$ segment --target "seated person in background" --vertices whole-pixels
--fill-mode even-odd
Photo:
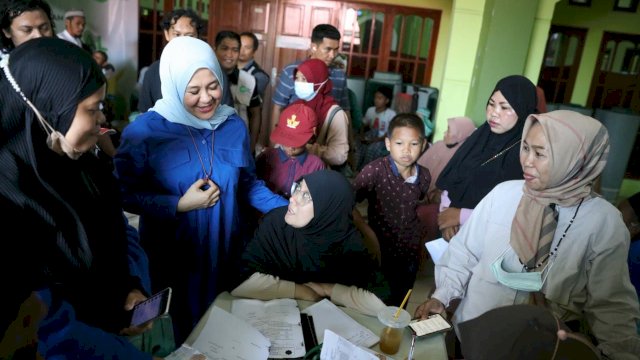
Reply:
[[[334,98],[330,95],[333,87],[326,64],[322,61],[317,59],[311,59],[303,62],[293,71],[295,81],[294,86],[296,96],[300,99],[293,103],[303,103],[315,111],[318,121],[318,135],[315,143],[307,145],[309,152],[322,158],[329,166],[338,168],[347,161],[349,146],[348,136],[349,130],[349,120],[346,113],[336,102]]]
[[[637,329],[640,313],[637,296],[629,278],[626,260],[628,252],[629,234],[617,209],[593,192],[593,184],[604,168],[609,150],[609,134],[599,121],[572,111],[562,110],[528,117],[524,126],[520,151],[520,160],[525,179],[505,182],[498,185],[480,202],[467,222],[453,239],[435,268],[436,289],[432,297],[419,306],[415,315],[424,318],[431,313],[443,313],[453,299],[462,299],[453,316],[453,323],[457,324],[477,317],[490,310],[507,305],[532,303],[550,308],[556,316],[574,331],[583,331],[594,338],[600,351],[609,359],[637,359],[640,352],[640,338]]]
[[[455,153],[439,175],[436,184],[437,188],[442,190],[438,220],[438,225],[444,239],[450,240],[465,222],[480,200],[498,184],[506,180],[522,179],[522,169],[518,161],[519,149],[524,121],[528,115],[535,113],[537,101],[535,87],[528,78],[518,75],[512,75],[498,81],[487,103],[486,112],[486,122],[475,131],[469,137]]]
[[[340,173],[330,170],[321,170],[305,176],[295,183],[289,206],[275,209],[266,215],[244,252],[240,266],[239,285],[230,293],[234,296],[255,298],[265,300],[277,298],[291,298],[316,301],[324,297],[330,298],[332,302],[375,316],[385,305],[381,299],[385,299],[387,290],[376,264],[370,257],[360,236],[352,221],[353,193],[349,182]]]
[[[629,231],[631,239],[628,261],[631,281],[634,286],[639,297],[640,297],[640,219],[640,191],[627,199],[622,200],[617,207],[621,212],[625,223]]]
[[[428,194],[429,204],[418,207],[419,216],[427,228],[427,240],[435,239],[439,233],[437,219],[439,209],[440,197],[440,192],[435,185],[439,175],[460,146],[471,134],[477,128],[469,117],[453,117],[448,119],[448,127],[444,134],[443,140],[435,142],[432,146],[427,149],[418,160],[418,164],[428,169],[432,178],[431,181]]]
[[[281,146],[279,147],[269,148],[260,154],[256,160],[256,171],[258,178],[262,179],[271,190],[287,198],[291,196],[292,183],[303,176],[325,168],[324,162],[318,157],[307,152],[306,145],[314,137],[317,124],[317,119],[313,110],[303,104],[291,104],[281,113],[278,125],[271,133],[270,137],[272,142]]]
[[[443,140],[437,141],[422,154],[418,160],[418,164],[428,169],[432,178],[429,188],[429,199],[431,203],[440,203],[440,193],[436,187],[436,182],[440,174],[457,150],[470,135],[476,130],[476,126],[470,118],[466,117],[452,117],[447,120],[448,126],[444,134]]]
[[[362,135],[360,137],[360,142],[361,146],[358,150],[359,162],[357,169],[360,170],[367,164],[374,160],[389,154],[385,146],[385,141],[389,124],[396,114],[394,110],[390,108],[393,90],[387,86],[379,86],[374,94],[374,105],[368,108],[363,119]]]
[[[424,227],[420,224],[416,211],[418,204],[425,200],[431,179],[429,171],[416,163],[427,142],[424,133],[424,127],[421,119],[416,114],[405,113],[396,115],[389,125],[388,136],[384,142],[391,155],[376,160],[366,165],[356,178],[353,185],[356,193],[356,202],[368,199],[368,225],[363,219],[357,209],[353,210],[356,224],[363,234],[375,256],[381,260],[382,270],[391,287],[390,304],[400,304],[408,289],[413,287],[420,262],[423,248]]]

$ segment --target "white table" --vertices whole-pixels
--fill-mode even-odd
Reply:
[[[443,334],[437,334],[432,336],[419,339],[416,340],[416,345],[414,353],[414,359],[417,360],[427,359],[432,360],[447,360],[447,354]],[[376,334],[379,335],[384,327],[376,317],[365,315],[351,309],[340,307],[344,312],[364,326],[368,328]],[[411,342],[411,336],[409,328],[404,330],[404,337],[399,352],[390,356],[395,360],[406,360]],[[231,312],[232,301],[237,298],[232,296],[227,292],[222,292],[216,299],[213,305],[217,306],[227,311]],[[196,337],[208,316],[209,310],[203,317],[185,343],[191,344]],[[298,300],[298,304],[301,310],[313,304],[314,302]],[[375,345],[371,349],[377,352],[381,353],[379,346]]]

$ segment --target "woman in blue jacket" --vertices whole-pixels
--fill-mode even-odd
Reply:
[[[146,113],[139,117],[123,131],[121,143],[114,161],[124,197],[125,210],[140,215],[140,233],[142,245],[149,254],[151,274],[155,291],[168,286],[173,288],[171,311],[177,343],[183,341],[217,295],[226,288],[223,275],[242,246],[238,233],[240,225],[238,215],[239,202],[247,202],[264,213],[276,207],[287,205],[287,201],[271,192],[256,176],[254,162],[249,149],[248,128],[231,107],[221,104],[224,77],[214,53],[208,44],[198,39],[182,37],[171,41],[164,49],[160,61],[162,98]]]

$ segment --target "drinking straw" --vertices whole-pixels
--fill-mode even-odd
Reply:
[[[412,291],[412,289],[409,289],[405,297],[400,306],[396,312],[394,316],[394,320],[397,320],[399,316],[401,311],[405,305]]]

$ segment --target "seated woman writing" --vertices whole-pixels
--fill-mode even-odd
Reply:
[[[520,158],[524,179],[504,182],[495,187],[477,206],[468,221],[451,241],[447,250],[435,266],[436,290],[431,298],[417,308],[416,316],[425,317],[430,313],[443,312],[453,299],[462,299],[453,317],[455,324],[475,318],[490,310],[507,305],[531,303],[547,307],[573,330],[585,331],[596,339],[597,346],[604,356],[611,359],[638,359],[640,340],[635,324],[640,320],[638,299],[630,280],[626,262],[629,245],[629,234],[617,209],[593,192],[593,184],[605,166],[609,150],[609,138],[606,129],[595,119],[570,111],[556,111],[545,114],[530,115],[525,122],[520,149]]]
[[[385,305],[381,299],[385,299],[388,293],[377,264],[370,256],[352,220],[354,197],[352,189],[346,178],[338,172],[330,170],[322,170],[304,176],[293,185],[289,206],[275,209],[268,213],[245,250],[240,268],[240,284],[230,293],[234,296],[254,298],[265,300],[277,298],[292,298],[316,301],[324,297],[330,298],[332,302],[354,309],[369,315],[376,315]]]

